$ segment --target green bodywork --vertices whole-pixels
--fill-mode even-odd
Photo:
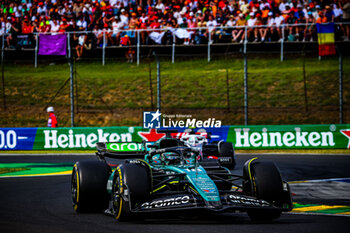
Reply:
[[[184,165],[182,166],[165,166],[164,169],[165,170],[173,171],[177,173],[186,173],[186,178],[200,195],[205,200],[209,202],[214,201],[220,201],[220,197],[219,192],[215,184],[212,180],[207,174],[205,170],[202,166],[194,166],[189,165],[189,166]]]
[[[155,154],[151,159],[147,152],[145,156],[144,161],[149,164],[151,168],[162,170],[166,173],[173,174],[186,174],[185,177],[190,183],[192,187],[205,201],[210,202],[216,202],[220,201],[220,197],[219,192],[215,184],[212,180],[207,174],[206,170],[196,162],[196,155],[192,155],[190,158],[186,158],[183,163],[181,163],[174,165],[169,165],[162,159],[160,154]],[[144,147],[142,143],[130,143],[131,145],[125,145],[129,143],[108,143],[107,144],[107,149],[112,152],[131,152],[130,148],[135,148],[134,152],[140,152],[150,150]],[[115,171],[114,171],[109,178],[107,189],[110,194],[112,191],[112,184]]]

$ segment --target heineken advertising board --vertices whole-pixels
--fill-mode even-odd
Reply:
[[[232,142],[236,149],[346,149],[350,148],[350,125],[334,125],[268,125],[246,126],[223,126],[219,128],[204,128],[206,131],[211,133],[213,140],[217,141],[222,140]],[[74,128],[0,128],[0,150],[94,150],[97,142],[140,142],[144,140],[149,142],[156,141],[166,135],[163,133],[159,133],[154,129],[145,129],[141,127],[77,127]],[[171,136],[178,138],[183,137],[185,128],[175,128],[180,132]]]

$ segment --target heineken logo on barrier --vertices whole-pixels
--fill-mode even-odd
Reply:
[[[94,131],[89,130],[89,133],[75,133],[73,129],[68,130],[68,134],[61,131],[55,130],[43,130],[44,135],[45,139],[44,149],[61,148],[85,148],[89,147],[91,148],[95,148],[97,142],[132,142],[132,135],[130,132],[126,133],[112,133],[106,132],[102,129],[98,129]]]
[[[0,150],[58,150],[62,149],[81,150],[86,150],[95,149],[96,143],[101,142],[117,143],[111,149],[136,151],[141,148],[137,145],[133,144],[127,145],[121,143],[130,142],[141,142],[143,139],[147,144],[152,141],[156,141],[165,136],[165,133],[160,133],[154,128],[146,130],[142,127],[78,127],[74,128],[0,128]],[[218,128],[205,128],[207,132],[220,137],[218,140],[222,140],[232,142],[237,149],[299,149],[303,148],[308,149],[350,149],[350,125],[345,124],[341,125],[332,124],[330,125],[271,125],[261,126],[257,125],[245,126],[225,126]],[[177,127],[179,132],[176,136],[178,139],[183,133],[184,128]],[[164,114],[164,118],[171,117]]]
[[[246,148],[253,147],[260,147],[264,148],[269,147],[331,147],[335,146],[335,142],[333,132],[327,131],[329,132],[304,132],[300,130],[302,129],[297,127],[294,132],[268,132],[267,128],[263,128],[262,132],[251,132],[250,128],[235,128],[235,147],[239,148],[242,147]]]

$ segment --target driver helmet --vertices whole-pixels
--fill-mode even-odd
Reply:
[[[167,165],[175,164],[179,164],[181,161],[180,162],[180,158],[179,154],[178,154],[174,152],[167,152],[162,154],[166,163],[167,163]]]

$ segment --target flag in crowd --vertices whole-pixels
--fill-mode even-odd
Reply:
[[[334,23],[330,23],[326,24],[317,24],[318,41],[319,47],[319,56],[334,55],[336,54],[335,46],[334,27]]]
[[[65,34],[53,35],[40,34],[39,39],[39,50],[38,54],[41,55],[58,55],[65,56],[66,54],[67,41],[67,37]]]

